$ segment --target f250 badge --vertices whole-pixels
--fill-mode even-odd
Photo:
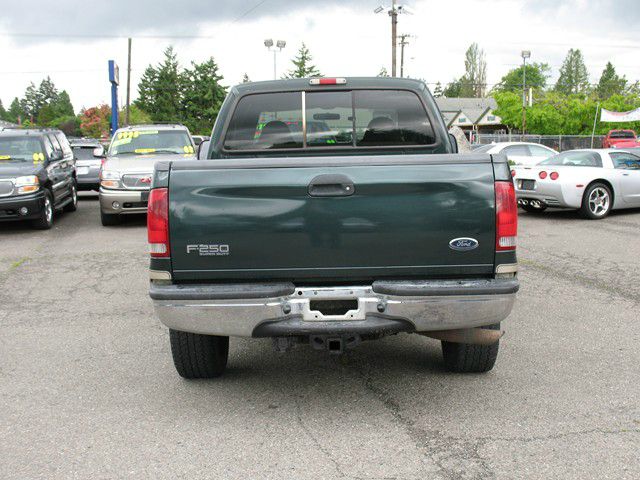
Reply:
[[[191,254],[195,253],[201,256],[226,256],[230,255],[230,249],[229,245],[225,244],[194,244],[188,245],[186,247],[187,254]]]
[[[464,238],[458,238],[452,239],[449,243],[449,247],[454,250],[459,251],[469,251],[474,249],[478,247],[479,243],[476,239],[472,238],[462,237]]]

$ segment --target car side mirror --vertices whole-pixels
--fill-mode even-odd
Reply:
[[[206,160],[208,155],[208,152],[211,141],[209,140],[201,142],[198,146],[197,155],[198,160]]]
[[[93,156],[97,158],[104,158],[105,156],[105,151],[103,146],[98,146],[93,149]]]

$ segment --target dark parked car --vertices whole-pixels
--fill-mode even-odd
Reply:
[[[98,191],[100,184],[99,175],[102,162],[105,155],[105,149],[98,139],[73,138],[75,139],[69,139],[76,163],[76,169],[78,190],[93,190]]]
[[[35,228],[45,229],[52,228],[55,210],[75,211],[77,207],[77,190],[74,157],[71,147],[64,133],[58,130],[46,129],[5,130],[0,131],[0,221],[21,220],[30,220]]]

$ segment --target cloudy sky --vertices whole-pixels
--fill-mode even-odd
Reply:
[[[278,76],[290,67],[290,59],[304,40],[322,74],[339,76],[376,75],[383,66],[390,70],[390,21],[386,13],[374,15],[373,10],[379,5],[388,5],[391,0],[170,0],[115,0],[96,2],[34,0],[17,2],[3,1],[0,19],[0,98],[7,108],[14,96],[22,96],[29,82],[39,83],[48,74],[59,89],[67,89],[76,110],[109,101],[110,96],[106,60],[114,58],[121,68],[121,83],[125,81],[127,36],[133,37],[132,96],[136,96],[136,85],[145,67],[160,61],[164,48],[173,44],[183,65],[214,56],[228,85],[239,82],[245,72],[255,81],[273,77],[273,57],[263,45],[264,38],[285,39],[288,45],[278,57]],[[405,0],[414,13],[399,17],[399,32],[414,35],[406,51],[405,73],[410,76],[424,79],[432,85],[439,81],[445,83],[464,73],[463,54],[471,42],[478,42],[486,52],[489,84],[496,83],[504,73],[521,62],[520,50],[531,49],[533,61],[550,63],[554,79],[568,48],[582,48],[593,83],[597,81],[606,61],[611,60],[619,71],[634,81],[640,78],[640,8],[636,0],[455,0]]]

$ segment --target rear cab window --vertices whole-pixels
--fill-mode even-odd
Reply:
[[[401,90],[372,90],[343,90],[249,94],[240,99],[231,117],[223,143],[224,151],[246,151],[272,149],[303,149],[307,150],[333,148],[357,149],[363,147],[416,147],[436,144],[435,133],[425,108],[416,92]]]

